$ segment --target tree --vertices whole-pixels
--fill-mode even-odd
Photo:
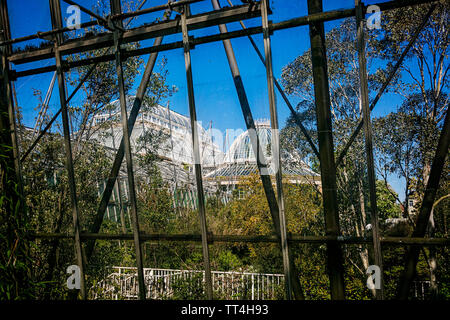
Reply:
[[[420,163],[415,168],[414,178],[415,182],[413,187],[416,199],[421,199],[429,176],[438,138],[449,100],[448,96],[449,82],[447,75],[450,67],[448,58],[449,52],[449,25],[450,5],[445,1],[441,1],[437,5],[411,50],[408,57],[408,63],[404,62],[401,68],[403,81],[397,92],[403,95],[405,99],[399,110],[406,114],[412,121],[412,126],[415,130],[416,156]],[[421,21],[432,4],[428,5],[408,7],[401,10],[394,10],[386,13],[383,26],[384,33],[382,39],[375,39],[372,43],[378,56],[386,60],[393,60],[397,58],[407,43],[412,37],[416,28],[417,21]],[[429,262],[432,288],[437,295],[436,276],[436,260],[433,248],[430,252]],[[433,213],[429,222],[428,234],[433,235],[436,226]],[[409,182],[409,172],[400,172]],[[449,193],[448,188],[442,191],[444,195]],[[449,172],[444,169],[444,177]],[[441,186],[446,186],[444,181]]]
[[[215,228],[210,231],[216,234],[260,235],[274,235],[271,216],[259,176],[255,174],[241,179],[239,183],[240,197],[234,198],[220,210],[213,223]],[[287,232],[296,235],[315,235],[319,234],[323,224],[323,213],[320,205],[321,201],[313,187],[307,184],[297,185],[289,183],[286,177],[284,184],[285,208]],[[305,296],[309,299],[324,299],[328,297],[328,281],[323,263],[325,256],[325,247],[317,248],[310,246],[296,245],[291,247],[296,266],[299,270],[300,278]],[[263,244],[243,243],[230,245],[226,248],[236,255],[242,262],[244,268],[251,266],[258,272],[271,273],[280,273],[283,269],[282,256],[279,244]]]
[[[445,110],[448,106],[448,76],[448,4],[442,2],[437,7],[402,66],[402,72],[398,72],[388,87],[388,91],[404,95],[405,99],[398,111],[374,120],[377,169],[377,173],[384,180],[384,187],[377,181],[377,193],[380,198],[381,217],[387,217],[397,212],[398,206],[391,201],[393,197],[400,201],[388,184],[388,177],[395,174],[406,179],[405,202],[403,214],[407,217],[409,198],[413,195],[417,198],[426,183],[435,146]],[[361,118],[357,57],[355,46],[355,24],[353,19],[346,19],[340,26],[331,30],[326,37],[332,118],[335,148],[337,155]],[[372,97],[386,79],[387,75],[416,30],[418,22],[422,20],[429,7],[425,5],[384,12],[382,30],[371,30],[366,37],[368,43],[367,50],[369,89],[369,97]],[[359,135],[348,152],[337,172],[339,207],[341,227],[344,234],[364,235],[369,220],[366,205],[367,190],[365,157],[362,136]],[[312,136],[315,137],[313,87],[311,72],[311,59],[309,50],[283,68],[282,81],[287,93],[299,97],[302,101],[297,105],[298,114],[305,122]],[[311,152],[291,117],[283,131],[286,147],[296,150],[315,165],[317,161]],[[360,248],[361,261],[366,269],[368,263],[368,251]]]
[[[385,116],[377,118],[373,120],[374,132],[374,141],[375,149],[378,155],[377,164],[377,172],[382,178],[387,189],[403,207],[402,214],[404,218],[408,218],[410,210],[409,205],[410,196],[414,196],[416,189],[417,174],[420,167],[420,160],[418,146],[418,141],[419,131],[413,117],[403,112],[393,112]],[[392,174],[396,174],[400,178],[405,178],[405,183],[404,199],[403,203],[388,187],[388,179]]]
[[[356,29],[355,19],[346,19],[337,27],[326,34],[326,41],[329,82],[334,144],[337,154],[341,150],[361,118],[361,101],[359,89],[358,59],[355,47]],[[366,210],[367,198],[366,168],[363,136],[359,135],[348,152],[342,163],[337,169],[337,177],[340,225],[343,235],[365,236],[370,219]],[[311,68],[311,52],[309,49],[283,68],[281,80],[287,93],[302,99],[297,106],[297,111],[313,138],[317,139],[315,124],[315,108],[312,73]],[[282,132],[282,145],[291,152],[296,151],[311,163],[313,168],[318,168],[319,161],[309,148],[291,116]],[[386,71],[381,69],[368,75],[369,87],[369,94],[373,94],[379,87],[381,82],[386,75]],[[359,246],[356,251],[365,271],[369,265],[369,254],[366,247]],[[375,63],[369,47],[367,57],[368,70]],[[354,260],[348,251],[347,258]]]
[[[377,206],[379,217],[381,221],[385,221],[387,219],[394,218],[398,218],[401,216],[402,212],[400,204],[397,203],[398,197],[397,193],[390,188],[388,184],[387,186],[384,181],[378,180],[376,181],[377,201]]]

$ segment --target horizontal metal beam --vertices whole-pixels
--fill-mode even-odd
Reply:
[[[194,30],[207,27],[216,26],[221,23],[228,23],[261,16],[261,12],[259,3],[254,5],[244,5],[231,8],[225,8],[219,11],[214,11],[190,16],[187,21],[188,30]],[[120,43],[129,43],[182,32],[179,19],[170,20],[140,27],[124,32]],[[61,54],[65,55],[113,46],[113,33],[103,33],[93,37],[76,39],[67,41],[59,47]],[[22,52],[13,54],[8,57],[9,62],[16,64],[26,63],[51,58],[54,54],[54,49],[50,47],[33,51]]]
[[[301,26],[305,26],[311,23],[318,22],[324,22],[334,20],[347,18],[354,17],[356,12],[355,7],[350,9],[341,9],[312,14],[305,16],[271,24],[270,30],[274,31]],[[422,0],[396,0],[398,1],[393,1],[377,3],[371,5],[377,5],[381,11],[384,11],[396,9],[404,7],[429,3],[437,2],[438,1]],[[368,6],[364,6],[364,11],[366,11]]]
[[[313,14],[305,17],[297,18],[277,23],[270,23],[269,30],[274,31],[305,25],[312,21],[325,21],[353,16],[355,9],[344,9],[326,12],[322,14]],[[262,27],[253,27],[243,30],[239,30],[225,33],[206,36],[195,38],[190,36],[192,46],[219,41],[258,34],[262,33]],[[10,56],[8,61],[18,64],[45,59],[53,56],[53,47],[39,50],[17,53]],[[174,42],[150,47],[124,51],[123,56],[127,58],[157,52],[167,51],[183,47],[182,41]],[[72,68],[88,65],[94,63],[111,61],[115,59],[113,54],[94,58],[84,59],[79,61],[67,62],[62,65],[65,71]],[[56,66],[46,66],[17,72],[12,69],[9,76],[13,79],[38,74],[55,71]],[[383,3],[377,4],[385,10],[393,9],[397,6],[404,6],[435,2],[436,1],[422,0],[416,1],[411,0],[407,1],[403,1]],[[95,46],[96,39],[77,39],[78,45],[83,45],[90,47]],[[62,46],[62,53],[69,54],[78,47],[73,43],[68,43]],[[134,33],[143,28],[154,29],[155,26],[137,28],[132,30]],[[112,46],[112,35],[108,40]],[[139,32],[141,35],[146,33],[141,30]],[[233,17],[234,21],[238,21],[237,17]],[[244,18],[251,18],[254,16],[248,16]],[[157,25],[160,29],[162,23]],[[156,33],[156,30],[151,31],[146,31]],[[104,42],[101,46],[107,46]],[[362,122],[358,126],[362,128]],[[174,19],[168,22],[173,23]],[[197,25],[195,28],[202,28]],[[188,25],[188,30],[192,27]],[[338,159],[337,164],[341,163]]]
[[[262,27],[255,27],[253,28],[249,28],[245,30],[239,30],[221,34],[217,34],[206,36],[196,38],[192,36],[189,37],[193,48],[197,45],[219,41],[262,33]],[[177,41],[171,43],[125,51],[123,51],[123,57],[128,58],[153,53],[177,49],[183,47],[182,41]],[[70,69],[95,63],[105,62],[114,60],[114,54],[107,54],[98,57],[90,58],[77,61],[67,62],[63,63],[63,69],[66,71]],[[53,66],[49,66],[32,69],[21,71],[10,71],[10,76],[14,79],[27,76],[49,72],[55,71],[57,67]]]
[[[319,21],[328,21],[350,17],[355,15],[355,8],[349,9],[342,9],[324,12],[320,14],[316,14],[292,19],[269,25],[269,28],[273,31],[280,30],[309,24],[310,22]],[[2,42],[0,42],[0,46],[9,44],[22,42],[35,39],[44,38],[57,33],[72,31],[70,28],[63,28],[43,32],[39,32],[35,34],[17,38]],[[409,0],[407,1],[393,1],[375,4],[382,10],[389,10],[402,7],[426,3],[435,2],[437,1],[423,0]],[[125,13],[118,15],[113,15],[111,19],[123,19],[166,9],[169,5],[166,4],[133,12]],[[170,7],[175,7],[190,3],[200,2],[205,0],[182,0],[178,2],[170,4]],[[81,24],[81,28],[89,27],[94,25],[98,25],[98,21],[91,21]],[[19,55],[15,54],[15,59],[20,59]],[[18,63],[11,60],[11,62]]]
[[[111,19],[124,19],[141,15],[155,12],[167,9],[171,9],[182,6],[192,4],[199,2],[206,1],[204,0],[182,0],[175,2],[171,2],[167,4],[160,5],[149,8],[144,9],[131,12],[123,13],[111,16]]]
[[[329,241],[336,241],[343,244],[372,244],[372,237],[346,237],[340,236],[336,237],[330,236],[303,236],[290,234],[287,240],[292,243],[305,243],[318,244],[325,243]],[[380,237],[381,244],[390,245],[394,245],[407,246],[411,245],[434,246],[446,246],[450,245],[450,238],[434,238],[412,237]],[[208,243],[217,242],[237,242],[260,243],[279,243],[279,237],[272,235],[249,236],[247,235],[215,235],[208,233]],[[165,241],[188,242],[201,242],[201,234],[181,234],[141,233],[141,241]],[[101,240],[133,240],[133,233],[121,234],[87,233],[80,233],[81,239],[85,241],[94,239]],[[67,233],[35,233],[27,236],[32,239],[72,239],[74,235]]]
[[[53,35],[66,32],[73,31],[73,28],[65,27],[66,28],[55,29],[48,31],[42,32],[38,32],[35,34],[30,35],[16,38],[1,42],[0,41],[0,46],[23,42],[36,39],[42,39],[49,40],[53,41]],[[80,24],[81,29],[89,27],[96,25],[98,25],[98,21],[91,21],[84,23]]]

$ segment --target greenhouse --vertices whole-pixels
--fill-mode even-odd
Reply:
[[[449,225],[450,217],[450,118],[449,1],[439,0],[210,0],[0,0],[0,301],[145,300],[146,312],[162,311],[167,319],[184,318],[187,305],[205,303],[222,310],[229,299],[248,313],[258,303],[268,318],[279,319],[278,311],[289,305],[297,314],[308,301],[317,300],[316,312],[326,300],[403,301],[448,301],[450,297]],[[369,303],[366,310],[385,310]],[[279,300],[272,304],[252,300]],[[282,300],[297,300],[285,305]]]

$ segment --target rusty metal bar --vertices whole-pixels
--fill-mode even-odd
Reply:
[[[295,111],[285,93],[278,81],[273,76],[273,80],[276,87],[292,114],[296,123],[305,137],[307,141],[310,145],[315,155],[319,158],[319,153],[311,137],[306,129],[303,124],[298,115]],[[248,38],[263,65],[265,65],[265,60],[256,44],[251,35],[247,35]],[[239,21],[242,28],[242,30],[248,30],[245,25],[243,21]],[[232,2],[229,0],[227,0],[231,7],[233,6]],[[269,28],[270,30],[270,25]]]
[[[350,9],[341,9],[324,12],[321,12],[310,14],[307,16],[296,18],[272,24],[271,30],[275,31],[290,28],[307,25],[311,23],[318,22],[324,22],[333,20],[342,19],[355,16],[355,7]],[[391,10],[404,7],[417,5],[434,2],[438,1],[422,0],[395,0],[397,1],[392,1],[375,3],[371,4],[379,7],[381,11]],[[364,11],[368,8],[364,5],[363,9]]]
[[[40,140],[47,132],[50,128],[61,112],[61,107],[55,114],[46,126],[39,134],[24,154],[22,155],[21,160],[23,162],[29,154],[34,148]],[[94,64],[88,71],[71,94],[66,100],[66,104],[68,104],[75,94],[76,94],[83,84],[96,68],[97,64]]]
[[[431,212],[436,195],[439,188],[439,183],[450,145],[450,108],[447,108],[446,116],[444,121],[444,125],[439,139],[428,180],[421,207],[419,211],[415,228],[412,234],[412,237],[424,237],[425,235]],[[405,255],[404,270],[400,277],[398,288],[397,298],[405,301],[408,297],[411,284],[416,272],[416,268],[420,252],[420,248],[416,247],[412,247],[407,250]]]
[[[170,1],[166,4],[156,6],[149,8],[121,14],[116,15],[112,15],[111,19],[119,19],[117,18],[123,19],[137,16],[167,9],[171,9],[171,10],[178,7],[182,7],[185,5],[201,2],[206,0],[179,0],[181,1],[174,2]]]
[[[48,31],[43,32],[39,32],[35,34],[22,37],[15,38],[10,40],[0,42],[0,46],[13,44],[36,39],[45,39],[58,33],[68,32],[69,31],[74,31],[72,30],[74,29],[67,27],[59,29],[55,29]],[[85,28],[96,25],[99,23],[96,21],[91,21],[84,23],[80,24],[80,28]]]
[[[80,10],[84,12],[94,18],[97,19],[98,23],[107,29],[114,32],[114,28],[111,27],[106,19],[100,16],[88,9],[78,4],[71,0],[61,0],[68,4],[76,6],[80,8]],[[117,25],[115,25],[115,28],[117,28],[121,30],[121,31],[125,31],[124,30],[121,26]]]
[[[188,94],[191,130],[193,145],[193,153],[197,191],[198,201],[199,218],[202,240],[202,246],[205,274],[205,279],[206,295],[209,300],[213,300],[213,293],[211,271],[208,244],[205,203],[202,177],[201,160],[200,155],[197,125],[197,121],[193,83],[190,50],[190,45],[186,20],[189,12],[189,8],[186,4],[181,15],[181,21],[184,49],[184,54],[186,73]]]
[[[336,241],[345,245],[362,244],[372,245],[373,241],[371,237],[339,236],[340,237],[326,236],[305,236],[289,234],[287,239],[289,243],[294,244],[298,243],[321,244],[331,241]],[[411,246],[411,245],[420,246],[446,246],[450,245],[450,238],[404,237],[381,237],[380,242],[384,245]],[[279,237],[272,235],[216,235],[208,233],[209,243],[228,243],[232,242],[241,243],[279,243]],[[173,234],[151,233],[141,233],[141,241],[164,241],[187,242],[202,242],[201,234]],[[80,236],[83,241],[88,241],[93,239],[110,240],[133,240],[135,236],[131,233],[114,234],[98,233],[80,233]],[[73,239],[74,235],[69,233],[36,233],[27,235],[32,239]]]
[[[57,71],[58,84],[61,108],[62,120],[64,136],[64,141],[66,156],[66,168],[67,168],[73,220],[74,234],[77,264],[80,269],[80,291],[81,297],[84,301],[86,298],[86,293],[83,256],[82,253],[82,246],[80,236],[80,232],[79,213],[74,170],[72,154],[70,132],[66,98],[65,83],[64,74],[61,68],[62,62],[62,58],[59,51],[59,45],[61,44],[62,38],[55,34],[55,46],[54,48]],[[61,28],[62,22],[61,13],[59,4],[59,0],[50,0],[50,6],[52,21],[52,25],[57,28]]]
[[[384,287],[383,262],[381,248],[379,238],[379,228],[377,202],[376,191],[376,179],[374,166],[373,145],[372,131],[369,102],[368,85],[366,58],[366,52],[365,48],[366,44],[364,32],[365,32],[365,24],[363,6],[360,0],[355,0],[356,10],[357,44],[359,67],[360,93],[364,125],[365,143],[369,189],[370,211],[374,252],[374,259],[375,263],[380,269],[380,289],[375,289],[377,300],[384,300]]]
[[[227,23],[256,17],[260,17],[260,6],[258,2],[254,5],[249,5],[237,6],[233,8],[227,8],[217,12],[208,12],[190,16],[187,21],[189,31],[214,26],[220,23]],[[125,31],[122,38],[122,43],[129,43],[172,34],[176,34],[181,32],[181,28],[179,20],[165,20],[165,21]],[[62,55],[77,53],[113,46],[113,35],[110,31],[99,35],[94,38],[83,38],[69,40],[59,47]],[[53,57],[53,53],[52,48],[47,48],[43,49],[19,53],[15,53],[8,57],[8,61],[19,64],[46,59]]]
[[[280,147],[278,117],[275,98],[273,69],[272,64],[272,56],[270,34],[268,26],[268,5],[267,0],[262,0],[261,3],[263,33],[265,57],[265,66],[267,78],[269,101],[272,135],[271,141],[272,147],[272,158],[276,171],[276,183],[277,191],[278,213],[280,224],[281,247],[282,251],[284,272],[286,281],[285,280],[286,300],[292,300],[292,289],[289,251],[288,247],[286,225],[284,198],[283,194],[282,173]]]
[[[140,300],[146,300],[146,289],[143,268],[142,254],[137,207],[137,202],[135,190],[135,183],[133,169],[133,163],[129,129],[128,124],[126,97],[125,87],[123,75],[123,69],[120,42],[120,28],[116,28],[119,30],[114,31],[114,40],[115,44],[114,48],[116,59],[116,70],[119,88],[119,96],[121,111],[121,119],[122,123],[124,148],[126,160],[127,173],[129,189],[129,199],[132,222],[132,230],[133,230],[137,270],[138,275],[139,295]],[[114,2],[115,13],[121,13],[120,0],[111,0],[112,5]],[[115,21],[115,28],[121,25],[122,21]]]
[[[95,218],[90,230],[93,233],[99,232],[103,219],[105,211],[107,207],[124,157],[124,136],[122,138],[110,172]],[[129,116],[128,123],[129,134],[130,136],[141,107],[143,100],[158,54],[157,51],[149,56],[136,96]],[[95,242],[91,240],[86,247],[86,252],[87,260],[89,261],[94,248]],[[154,46],[157,46],[161,44],[163,37],[159,37],[155,39]],[[170,16],[171,11],[167,11],[165,15],[166,17]]]
[[[334,149],[332,131],[330,104],[330,98],[328,78],[324,26],[324,22],[315,22],[310,24],[310,34],[314,88],[317,122],[317,128],[319,141],[320,163],[322,186],[323,204],[325,216],[325,221],[326,235],[333,236],[339,236],[340,232],[338,210],[336,176],[336,169],[334,159]],[[342,250],[339,244],[335,241],[331,241],[327,243],[327,260],[331,291],[331,299],[336,300],[341,300],[345,299],[344,272],[342,257]],[[311,14],[322,12],[322,0],[308,0],[308,13]]]
[[[249,132],[253,132],[256,134],[250,134],[250,140],[256,160],[259,173],[266,197],[274,226],[274,230],[279,238],[281,240],[281,231],[279,215],[278,216],[279,210],[277,201],[268,170],[267,162],[261,147],[250,107],[234,53],[230,40],[226,39],[223,43],[234,82],[247,129]],[[291,272],[291,282],[295,298],[300,300],[304,299],[303,291],[300,282],[297,270],[292,258],[289,259]],[[220,23],[219,28],[222,35],[228,33],[226,25]],[[217,0],[212,0],[212,3],[215,10],[219,10],[220,6]],[[289,254],[291,255],[290,249]]]
[[[427,23],[429,18],[436,7],[436,5],[432,5],[419,26],[416,30],[413,36],[410,40],[408,44],[403,51],[392,70],[390,72],[386,80],[381,87],[378,92],[376,96],[370,105],[370,111],[372,111],[398,70],[407,54],[414,43]],[[350,147],[363,127],[364,120],[361,120],[353,133],[341,152],[340,153],[336,162],[337,167],[341,164],[343,159],[348,151]]]

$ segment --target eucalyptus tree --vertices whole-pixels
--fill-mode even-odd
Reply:
[[[384,189],[394,198],[403,205],[403,215],[407,217],[409,200],[412,195],[418,200],[427,180],[435,147],[445,113],[448,108],[448,36],[449,4],[442,0],[437,6],[403,63],[388,87],[388,91],[403,96],[403,101],[399,106],[391,105],[392,114],[374,119],[377,174],[384,182]],[[340,25],[329,32],[326,38],[331,107],[335,148],[337,155],[361,118],[361,108],[359,90],[357,59],[355,48],[355,20],[347,19]],[[424,5],[383,12],[381,29],[366,30],[369,86],[369,98],[371,99],[386,79],[394,64],[405,48],[429,9],[429,5]],[[366,187],[363,136],[359,134],[337,171],[340,203],[339,209],[343,232],[349,234],[353,228],[356,235],[364,235],[367,220],[365,191]],[[310,51],[307,51],[285,67],[282,74],[282,79],[286,92],[297,97],[301,101],[297,106],[298,113],[310,131],[311,136],[316,137]],[[288,121],[283,133],[285,147],[298,150],[305,158],[311,159],[315,167],[318,163],[291,117]],[[400,201],[398,195],[388,186],[388,179],[394,175],[405,179],[406,183],[404,202]],[[362,249],[362,264],[367,265],[367,256]],[[378,181],[377,188],[382,187]]]
[[[335,150],[340,151],[360,120],[362,111],[359,87],[358,64],[357,52],[355,47],[356,29],[355,19],[347,19],[326,34],[326,40],[332,121]],[[340,221],[343,234],[362,236],[366,235],[366,227],[370,220],[366,211],[366,168],[363,137],[359,135],[349,150],[341,165],[337,169],[337,175]],[[311,53],[309,49],[282,69],[282,80],[286,93],[295,96],[299,101],[296,111],[313,138],[317,141],[315,106],[311,65]],[[283,147],[291,150],[295,150],[316,169],[319,165],[317,157],[313,154],[291,116],[282,132]],[[386,70],[379,69],[368,75],[369,83],[369,91],[372,95],[380,85],[380,81],[385,77]],[[358,251],[360,259],[365,269],[369,266],[368,252],[366,248],[360,246]],[[369,71],[375,62],[369,49],[368,58]],[[355,259],[349,256],[350,260]]]

